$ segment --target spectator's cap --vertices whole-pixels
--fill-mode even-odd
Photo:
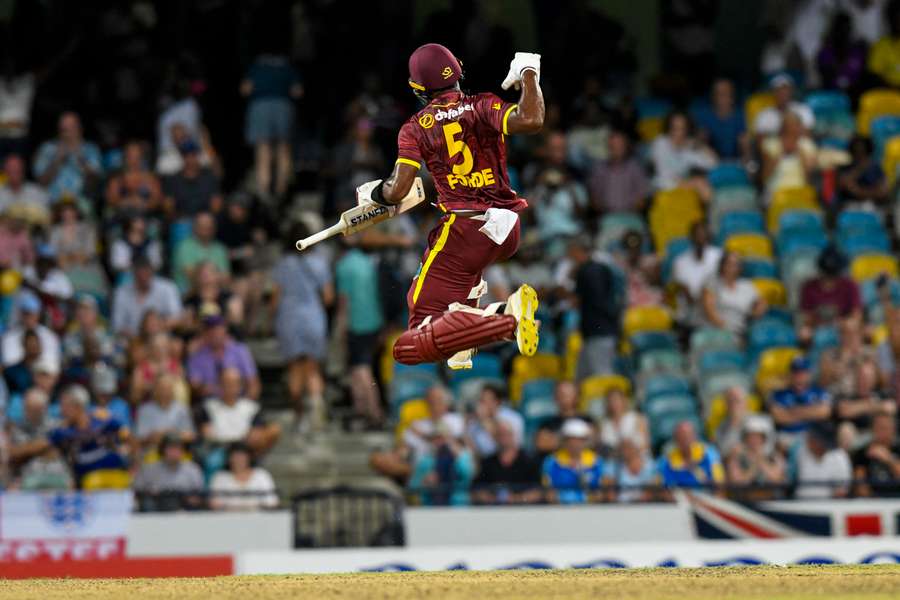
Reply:
[[[430,43],[419,47],[413,52],[408,61],[409,75],[408,84],[417,92],[428,92],[451,87],[462,78],[462,65],[449,49],[442,45],[434,43]]]
[[[205,328],[211,328],[226,324],[225,323],[225,319],[221,314],[216,313],[212,314],[209,314],[202,318],[202,323]]]
[[[820,253],[817,260],[817,265],[819,269],[823,274],[831,276],[837,276],[846,268],[847,262],[845,255],[833,244],[828,244]]]
[[[117,388],[117,380],[115,371],[110,366],[102,361],[93,367],[91,374],[91,386],[96,394],[112,394],[116,392]]]
[[[36,362],[33,369],[36,374],[45,374],[55,376],[59,374],[60,370],[58,364],[54,361],[42,355]]]
[[[622,238],[622,244],[624,248],[628,250],[641,248],[643,241],[643,237],[639,231],[632,229],[625,232]]]
[[[772,426],[771,421],[762,415],[753,414],[746,417],[742,426],[742,430],[744,434],[751,433],[759,433],[767,436],[771,434],[772,430]]]
[[[804,356],[796,356],[791,360],[790,365],[790,372],[795,373],[803,371],[809,371],[811,368],[811,364],[808,358]]]
[[[189,139],[182,142],[178,147],[180,154],[185,155],[191,154],[195,154],[200,152],[200,147],[198,143],[192,139]]]
[[[582,439],[590,437],[591,429],[587,423],[581,419],[571,418],[565,421],[562,426],[561,431],[562,436],[568,438],[582,438]]]
[[[40,313],[42,306],[40,299],[33,293],[29,291],[24,291],[19,295],[18,302],[18,307],[21,312],[32,313]]]
[[[89,392],[81,385],[77,384],[73,384],[68,386],[63,390],[61,395],[70,399],[80,406],[86,408],[89,406],[91,398]]]
[[[37,244],[36,250],[36,254],[39,259],[45,259],[54,260],[58,257],[55,248],[49,244],[45,243]]]
[[[772,89],[776,89],[780,87],[786,86],[793,87],[795,86],[795,82],[793,78],[790,74],[784,73],[780,73],[771,78],[768,86]]]

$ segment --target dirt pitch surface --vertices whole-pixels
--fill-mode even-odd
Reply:
[[[192,579],[62,580],[0,581],[0,600],[81,600],[134,600],[148,598],[191,600],[204,598],[265,600],[272,599],[442,599],[455,600],[484,599],[488,600],[565,598],[617,600],[784,599],[900,599],[900,566],[821,566],[676,569],[583,570],[405,573],[271,576],[242,576]]]

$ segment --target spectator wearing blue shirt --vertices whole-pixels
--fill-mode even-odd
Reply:
[[[618,451],[619,459],[615,465],[613,471],[617,488],[617,501],[622,502],[639,502],[652,500],[655,494],[652,488],[659,485],[659,475],[657,467],[641,446],[632,438],[624,437],[619,445]]]
[[[543,476],[544,486],[548,489],[548,501],[566,504],[578,504],[587,502],[592,496],[597,496],[604,479],[605,465],[599,455],[587,447],[593,429],[584,420],[570,417],[562,426],[561,433],[563,440],[562,447],[546,458],[543,464]]]
[[[664,485],[668,487],[700,487],[721,485],[724,481],[724,469],[718,452],[715,447],[699,440],[694,425],[691,421],[686,420],[678,423],[673,433],[672,447],[660,458],[658,468]]]
[[[101,418],[105,417],[113,419],[128,429],[132,429],[131,409],[130,404],[118,394],[118,385],[116,371],[105,362],[98,362],[91,370],[90,384],[94,399],[93,414]]]
[[[102,174],[101,153],[95,144],[84,140],[80,117],[75,112],[64,112],[58,120],[58,138],[42,143],[36,153],[33,168],[40,184],[46,187],[52,200],[56,202],[63,194],[70,194],[77,197],[89,192],[94,180]]]
[[[734,85],[729,79],[720,78],[713,83],[711,91],[711,104],[694,111],[692,115],[699,128],[701,135],[716,152],[720,160],[739,159],[743,153],[743,147],[746,143],[745,132],[745,122],[743,112],[736,106]]]
[[[790,379],[788,387],[774,392],[770,398],[769,409],[777,428],[780,442],[789,445],[813,423],[828,421],[832,415],[832,399],[831,394],[814,384],[810,361],[802,355],[793,359],[790,365]]]

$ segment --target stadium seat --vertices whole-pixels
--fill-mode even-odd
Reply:
[[[747,336],[748,352],[752,360],[766,349],[774,347],[794,346],[797,342],[796,333],[791,325],[786,324],[779,320],[765,317],[753,323],[748,330]]]
[[[767,215],[767,227],[770,233],[774,233],[777,231],[780,217],[782,213],[788,210],[799,209],[805,209],[818,210],[819,208],[815,189],[810,186],[804,186],[802,187],[796,187],[782,188],[773,192],[769,205]]]
[[[709,171],[708,178],[710,185],[717,189],[732,186],[745,186],[750,185],[750,181],[744,168],[737,164],[729,163],[721,164]]]
[[[731,236],[725,242],[725,249],[739,254],[743,257],[760,258],[773,258],[773,253],[772,242],[767,236],[757,233],[744,233]]]
[[[464,369],[452,370],[450,374],[450,383],[454,386],[464,381],[471,379],[503,379],[503,372],[501,360],[497,355],[489,352],[477,352],[473,358],[471,369]]]
[[[748,130],[752,129],[756,116],[764,109],[774,106],[775,102],[773,94],[767,90],[754,93],[746,99],[744,106],[746,123]]]
[[[869,136],[871,132],[871,122],[877,118],[886,115],[900,115],[900,92],[890,89],[874,89],[863,93],[860,97],[859,106],[857,114],[857,130],[861,135]]]
[[[660,395],[683,394],[689,394],[691,390],[691,385],[690,380],[684,376],[661,374],[650,377],[644,384],[644,388],[640,391],[644,404],[650,399]]]
[[[656,192],[649,214],[650,231],[658,254],[662,255],[666,250],[668,244],[671,240],[682,237],[688,237],[690,227],[695,222],[703,218],[703,209],[699,198],[695,191],[683,187],[670,190]]]
[[[396,363],[393,356],[393,346],[402,333],[398,332],[389,335],[385,343],[384,349],[378,360],[378,367],[382,383],[386,386],[390,385],[394,376],[395,368],[399,363]]]
[[[883,231],[884,229],[882,221],[878,214],[867,210],[845,210],[838,214],[836,225],[838,234],[850,231],[857,230],[865,231],[874,230]]]
[[[778,273],[777,268],[773,260],[767,259],[749,258],[742,261],[742,277],[751,279],[760,278],[777,278]]]
[[[715,189],[713,193],[711,208],[715,213],[720,214],[736,210],[757,210],[760,208],[756,190],[752,187],[745,185],[731,186]]]
[[[412,373],[396,374],[391,384],[390,393],[391,405],[395,410],[402,406],[407,400],[424,398],[429,388],[440,382],[439,379],[435,376],[424,373]]]
[[[661,269],[661,277],[663,282],[667,283],[671,276],[675,259],[682,253],[690,249],[691,243],[689,239],[684,237],[681,237],[670,240],[667,245]]]
[[[395,429],[395,435],[398,440],[402,438],[403,434],[410,425],[414,422],[421,419],[427,419],[430,415],[430,410],[427,402],[423,399],[413,399],[405,402],[401,405],[398,412],[397,425]]]
[[[791,360],[802,354],[798,348],[792,347],[776,347],[765,350],[759,357],[755,380],[758,391],[764,396],[776,389],[785,385]]]
[[[705,421],[707,438],[711,440],[715,440],[717,430],[727,415],[727,403],[723,394],[719,394],[712,398],[706,410],[706,416]],[[763,409],[763,402],[759,395],[750,393],[747,398],[747,402],[748,410],[752,413],[760,413]]]
[[[900,135],[893,137],[886,141],[883,155],[881,163],[882,169],[886,177],[889,187],[893,187],[897,179],[898,166],[900,168]]]
[[[664,117],[653,116],[651,117],[644,117],[639,119],[636,128],[642,142],[650,142],[664,132],[664,127],[665,121]]]
[[[849,98],[844,92],[835,90],[817,90],[806,95],[804,101],[809,107],[817,118],[835,112],[847,112],[851,110],[851,103]]]
[[[583,347],[583,339],[580,331],[572,331],[566,336],[565,346],[565,350],[563,358],[563,378],[571,380],[575,379],[577,370],[577,366],[580,354]]]
[[[821,212],[817,210],[803,209],[797,209],[793,210],[785,210],[780,215],[775,233],[780,233],[787,230],[820,230],[824,232],[823,218]]]
[[[601,250],[611,250],[617,245],[626,231],[635,230],[643,233],[647,231],[647,226],[644,220],[640,215],[631,213],[612,213],[603,217],[600,224],[600,231],[598,236],[597,245]]]
[[[131,477],[128,471],[119,469],[98,469],[90,472],[83,477],[80,488],[84,491],[111,490],[122,490],[130,488],[131,484]]]
[[[828,245],[828,239],[824,231],[819,229],[810,229],[806,230],[786,230],[779,233],[777,240],[777,247],[779,256],[782,261],[786,261],[791,256],[798,253],[802,253],[811,252],[817,255],[824,248]]]
[[[552,378],[541,378],[532,380],[527,382],[522,386],[520,406],[524,406],[535,399],[554,398],[555,390],[557,384],[557,380]]]
[[[738,350],[720,349],[710,349],[699,353],[697,363],[698,374],[701,380],[707,376],[718,372],[742,370],[746,367],[746,357],[744,353]]]
[[[887,143],[891,138],[900,134],[900,116],[896,115],[885,115],[873,119],[870,124],[870,136],[872,140],[874,148],[874,157],[876,161],[882,161]]]
[[[631,353],[639,362],[640,358],[645,352],[664,349],[673,350],[677,349],[678,345],[675,336],[672,332],[650,331],[635,334],[628,339]]]
[[[856,234],[840,237],[838,241],[839,246],[844,253],[851,261],[862,254],[886,254],[890,252],[891,248],[890,241],[887,236],[883,231],[872,231],[866,234]]]
[[[685,371],[684,358],[681,352],[677,350],[662,349],[647,351],[640,356],[638,368],[639,374],[668,373],[681,373]]]
[[[726,390],[732,387],[740,387],[749,391],[753,385],[750,376],[743,370],[733,370],[731,371],[711,374],[704,378],[700,386],[700,394],[705,413],[708,412],[708,407],[714,397],[722,393]]]
[[[614,389],[618,389],[627,395],[631,395],[631,382],[627,378],[620,375],[613,374],[611,375],[597,375],[586,378],[581,384],[580,389],[580,404],[583,410],[590,401],[599,398],[605,398],[608,393]]]
[[[544,378],[559,379],[562,373],[562,361],[557,355],[540,353],[530,357],[518,355],[513,359],[511,373],[509,379],[509,394],[511,402],[515,404],[519,402],[524,384],[532,380]]]
[[[785,287],[779,280],[772,278],[754,278],[752,281],[758,292],[766,301],[771,306],[780,307],[787,305],[787,295]]]
[[[522,408],[522,413],[525,423],[525,444],[529,447],[533,442],[534,438],[540,424],[545,420],[558,415],[558,407],[552,398],[539,398],[530,402]]]
[[[733,235],[745,233],[764,233],[765,231],[762,214],[758,211],[735,211],[722,214],[715,224],[715,230],[718,243],[720,244]]]
[[[852,262],[850,269],[852,278],[859,283],[877,277],[882,274],[886,274],[892,277],[897,277],[898,273],[898,265],[895,257],[885,254],[867,254],[856,257]]]
[[[707,349],[738,349],[740,346],[740,342],[736,335],[728,330],[711,327],[703,327],[693,331],[690,338],[690,347],[692,354]]]
[[[669,331],[672,327],[672,317],[670,312],[667,308],[660,306],[639,306],[626,309],[623,321],[623,335],[627,338],[631,338],[634,334],[652,331]]]
[[[642,410],[651,421],[664,414],[679,413],[692,413],[696,414],[697,408],[697,404],[695,399],[689,392],[672,392],[670,393],[660,394],[647,398],[642,405]]]

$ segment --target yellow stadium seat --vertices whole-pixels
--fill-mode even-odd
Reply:
[[[574,380],[576,376],[578,360],[583,346],[583,339],[579,331],[574,331],[569,334],[566,341],[566,347],[564,360],[563,377],[569,380]]]
[[[888,341],[889,336],[889,332],[888,328],[886,324],[881,324],[876,327],[872,330],[871,337],[871,341],[873,346],[877,347],[884,342]]]
[[[393,356],[393,347],[396,341],[400,336],[402,332],[396,332],[387,338],[384,351],[379,359],[379,369],[382,381],[385,386],[389,385],[392,381],[394,373],[394,368],[395,362]]]
[[[636,306],[626,310],[623,321],[623,337],[626,339],[630,338],[633,334],[648,331],[669,331],[672,327],[672,317],[670,312],[667,308],[660,306]]]
[[[88,473],[82,480],[82,489],[86,491],[97,490],[111,490],[128,489],[131,485],[131,478],[128,471],[116,469],[100,469]]]
[[[727,405],[724,394],[719,394],[712,399],[709,406],[708,413],[705,424],[708,439],[715,441],[717,430],[727,415]],[[747,399],[748,408],[750,412],[755,413],[761,412],[763,408],[763,403],[759,395],[755,394],[750,394]]]
[[[421,419],[425,419],[430,417],[430,410],[426,401],[422,399],[413,399],[407,401],[400,407],[398,419],[398,423],[395,430],[396,438],[400,439],[407,428],[414,422]]]
[[[771,306],[781,307],[786,305],[787,301],[787,296],[785,287],[779,280],[771,278],[754,278],[753,283],[759,293],[766,301]]]
[[[756,117],[761,111],[775,105],[775,100],[773,94],[767,90],[755,93],[748,97],[744,104],[745,118],[748,129],[751,129]]]
[[[897,170],[900,165],[900,135],[890,138],[885,145],[884,154],[882,161],[882,168],[888,182],[889,186],[893,186],[897,179]]]
[[[758,368],[756,376],[756,383],[759,393],[766,397],[772,391],[786,385],[790,364],[793,359],[802,354],[799,349],[792,347],[777,347],[766,350],[760,355]]]
[[[509,388],[510,400],[514,403],[518,403],[521,397],[523,384],[536,379],[546,378],[559,379],[563,372],[563,362],[558,355],[540,353],[530,357],[522,356],[516,356],[513,360],[511,372],[509,379]]]
[[[898,264],[896,259],[892,256],[884,254],[869,254],[856,257],[851,264],[851,275],[853,279],[860,283],[878,276],[882,274],[887,274],[892,277],[898,277]]]
[[[665,118],[661,116],[656,117],[646,117],[639,120],[637,124],[637,130],[641,140],[647,142],[651,141],[661,134],[663,131]]]
[[[801,209],[820,210],[815,189],[811,186],[803,186],[801,187],[791,187],[778,189],[772,195],[769,206],[767,216],[767,229],[772,234],[777,233],[779,224],[779,219],[782,213],[788,210]]]
[[[655,194],[653,200],[651,207],[652,210],[661,210],[670,213],[680,214],[684,211],[688,211],[695,210],[702,213],[702,203],[696,191],[690,188],[675,188],[673,189],[660,191]]]
[[[857,130],[862,135],[869,136],[871,123],[876,118],[886,115],[900,115],[900,92],[890,89],[875,89],[864,93],[860,97],[859,109],[857,116]]]
[[[773,258],[773,250],[771,241],[766,235],[755,233],[734,234],[725,241],[725,249],[739,254],[744,257],[753,258]]]
[[[628,396],[631,392],[631,383],[626,377],[614,374],[612,375],[599,375],[588,377],[581,383],[580,390],[580,406],[582,411],[586,410],[588,405],[591,401],[599,398],[604,399],[609,392],[614,389],[620,390]]]

